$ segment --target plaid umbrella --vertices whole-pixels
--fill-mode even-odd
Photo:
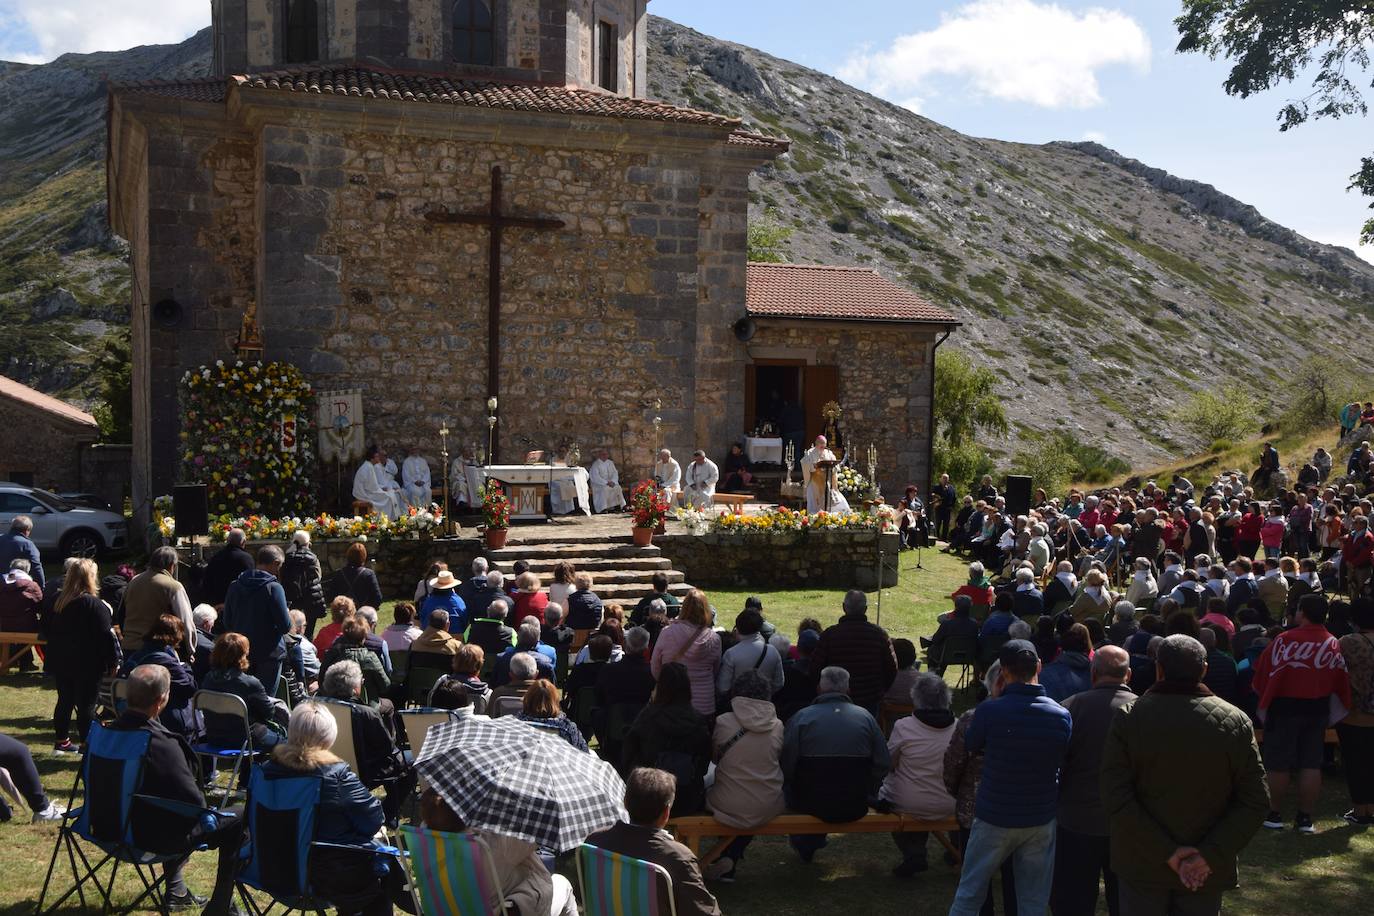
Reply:
[[[561,853],[575,848],[590,834],[625,819],[623,804],[624,784],[613,768],[594,755],[574,748],[557,734],[509,716],[491,720],[465,718],[431,729],[415,767],[468,826],[524,840]]]

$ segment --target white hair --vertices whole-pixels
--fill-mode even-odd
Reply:
[[[207,631],[212,629],[218,619],[218,613],[214,607],[208,604],[200,604],[195,607],[192,613],[194,623],[197,628]]]
[[[488,619],[499,619],[503,620],[510,609],[510,602],[503,598],[499,598],[492,601],[486,612]],[[498,614],[497,608],[501,609]]]
[[[303,529],[295,531],[292,537],[292,543],[298,546],[308,547],[311,542],[311,536],[309,532]]]
[[[996,684],[1001,672],[1001,665],[1000,660],[993,662],[988,668],[983,681],[986,690],[991,694]]]
[[[646,650],[651,640],[651,636],[647,629],[643,627],[635,626],[624,632],[625,651],[627,655],[639,654]]]
[[[503,588],[505,580],[504,574],[498,570],[491,570],[486,576],[488,587],[496,589]]]
[[[1035,577],[1034,572],[1028,568],[1023,567],[1017,569],[1015,576],[1017,583],[1029,583],[1034,581]]]
[[[910,695],[913,707],[918,710],[949,709],[952,697],[950,687],[941,676],[927,671],[918,675],[912,685]]]
[[[559,603],[553,602],[549,602],[546,606],[544,612],[544,619],[546,624],[551,627],[558,625],[563,620],[564,614],[564,609]]]
[[[1121,600],[1115,605],[1114,610],[1116,616],[1122,620],[1129,620],[1133,619],[1135,612],[1135,606],[1128,600]]]
[[[789,654],[791,647],[791,643],[787,636],[780,633],[776,633],[768,640],[768,644],[778,652],[779,656],[785,659]]]
[[[489,568],[488,561],[483,557],[477,557],[472,562],[471,568],[474,576],[483,576],[487,574]]]
[[[517,641],[519,645],[532,647],[538,644],[541,636],[541,628],[537,618],[530,616],[522,619],[517,632]]]
[[[527,652],[517,652],[510,658],[509,669],[510,680],[531,680],[536,676],[538,669],[537,661]]]
[[[293,709],[289,719],[287,740],[289,744],[299,748],[310,748],[327,749],[332,748],[337,738],[338,728],[334,717],[322,703],[314,702],[303,702]],[[346,664],[341,662],[330,668],[331,673],[338,665]]]
[[[1023,620],[1015,620],[1009,625],[1008,632],[1009,639],[1022,639],[1029,640],[1032,638],[1033,632],[1031,625]]]
[[[373,607],[367,606],[357,608],[357,616],[363,618],[367,623],[370,629],[375,633],[378,621],[378,611]]]
[[[350,659],[346,659],[334,663],[325,670],[320,692],[326,696],[341,699],[351,699],[359,693],[363,683],[363,674],[358,663]]]
[[[293,609],[289,611],[289,615],[293,628],[293,632],[297,631],[302,632],[307,624],[308,620],[304,612],[298,609]]]
[[[985,574],[986,571],[984,565],[980,562],[975,561],[969,564],[968,571],[970,578],[982,578]]]
[[[818,683],[818,693],[837,693],[848,694],[850,681],[849,672],[844,668],[836,666],[828,666],[821,671]]]

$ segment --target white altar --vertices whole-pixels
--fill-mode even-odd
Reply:
[[[782,464],[784,443],[782,438],[772,437],[755,438],[746,436],[744,440],[744,449],[748,460],[752,463],[765,463]]]
[[[578,510],[587,515],[591,514],[591,503],[586,468],[578,467],[539,465],[498,465],[485,467],[468,466],[467,470],[470,485],[475,493],[481,493],[488,479],[494,479],[506,485],[512,502],[512,520],[546,518],[542,505],[542,497],[545,490],[549,492],[552,511],[555,515],[569,514]]]

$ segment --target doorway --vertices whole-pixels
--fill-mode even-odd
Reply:
[[[807,365],[804,360],[758,359],[745,367],[745,431],[750,433],[765,421],[772,421],[779,435],[785,427],[794,427],[804,419],[804,441],[808,443],[824,431],[825,421],[822,411],[826,402],[838,400],[838,367]]]

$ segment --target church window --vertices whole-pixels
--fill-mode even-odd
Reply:
[[[453,55],[456,63],[491,67],[494,61],[494,33],[492,7],[486,0],[459,0],[453,6]]]
[[[613,23],[598,22],[598,62],[597,85],[610,92],[618,91],[617,71],[618,67],[618,29]]]
[[[317,0],[285,0],[284,6],[285,38],[285,62],[290,63],[314,62],[320,58],[318,43],[318,7]]]

